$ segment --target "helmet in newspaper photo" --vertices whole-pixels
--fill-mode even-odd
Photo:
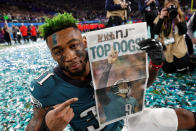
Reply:
[[[114,93],[115,94],[124,98],[127,98],[127,94],[129,93],[129,89],[131,88],[131,84],[129,80],[122,79],[117,81],[114,83],[114,85],[111,89]]]

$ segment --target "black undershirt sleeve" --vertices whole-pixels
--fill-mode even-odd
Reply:
[[[156,25],[155,23],[153,29],[154,34],[159,34],[161,32],[161,28],[164,21],[164,19],[159,19]]]
[[[186,34],[187,30],[187,26],[185,22],[179,22],[177,25],[179,32],[178,30],[179,34],[180,35]]]
[[[107,64],[105,68],[99,81],[98,88],[102,88],[106,87],[109,75],[110,70],[112,66],[112,64]]]
[[[106,91],[107,93],[105,86],[106,88],[108,80],[110,69],[111,71],[112,64],[107,64],[105,68],[99,81],[98,87],[99,89],[97,91],[97,96],[99,100],[99,102],[105,105],[106,105],[110,102],[110,98],[108,97]]]

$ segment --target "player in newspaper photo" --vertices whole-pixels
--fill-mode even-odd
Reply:
[[[101,110],[101,112],[99,112],[100,119],[101,121],[99,122],[103,123],[108,122],[112,120],[119,119],[123,118],[123,117],[142,110],[143,106],[143,91],[145,83],[145,79],[141,79],[143,80],[140,80],[132,82],[127,82],[123,80],[118,81],[119,83],[115,85],[108,88],[104,88],[97,90],[97,94],[99,102],[99,110]],[[138,87],[134,87],[134,84],[138,85],[139,84],[141,85]],[[139,91],[135,88],[140,88]],[[133,95],[135,94],[139,96],[137,96]]]
[[[124,116],[129,115],[135,112],[137,108],[137,111],[141,111],[143,106],[143,101],[139,103],[139,100],[132,96],[136,93],[140,96],[143,96],[143,90],[138,91],[140,92],[135,92],[136,88],[142,88],[144,89],[145,81],[147,79],[143,79],[135,81],[130,81],[125,79],[121,79],[115,82],[114,85],[106,88],[103,88],[104,87],[106,87],[110,71],[114,63],[117,62],[118,57],[118,53],[112,48],[111,52],[108,57],[108,63],[105,68],[99,82],[99,87],[102,87],[102,88],[97,90],[97,95],[99,103],[99,108],[100,112],[99,113],[100,119],[100,123],[103,123],[108,122],[112,120],[123,118]],[[141,100],[143,100],[143,97],[142,98]],[[131,91],[134,90],[135,90],[135,91]]]

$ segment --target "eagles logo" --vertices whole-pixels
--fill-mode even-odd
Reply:
[[[129,91],[129,90],[131,87],[131,83],[127,80],[120,80],[116,82],[115,83],[111,90],[115,93],[113,94],[115,94],[124,98],[125,98],[129,97],[127,95]]]

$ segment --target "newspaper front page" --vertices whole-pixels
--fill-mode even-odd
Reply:
[[[101,30],[90,32],[86,34],[87,38],[87,45],[89,58],[92,77],[95,93],[95,97],[98,117],[99,123],[102,126],[115,122],[122,119],[126,118],[127,115],[134,115],[139,113],[143,110],[145,89],[146,87],[148,75],[148,64],[147,57],[146,53],[140,50],[137,43],[147,38],[147,34],[146,23],[138,23],[136,24],[129,24],[108,28]]]

